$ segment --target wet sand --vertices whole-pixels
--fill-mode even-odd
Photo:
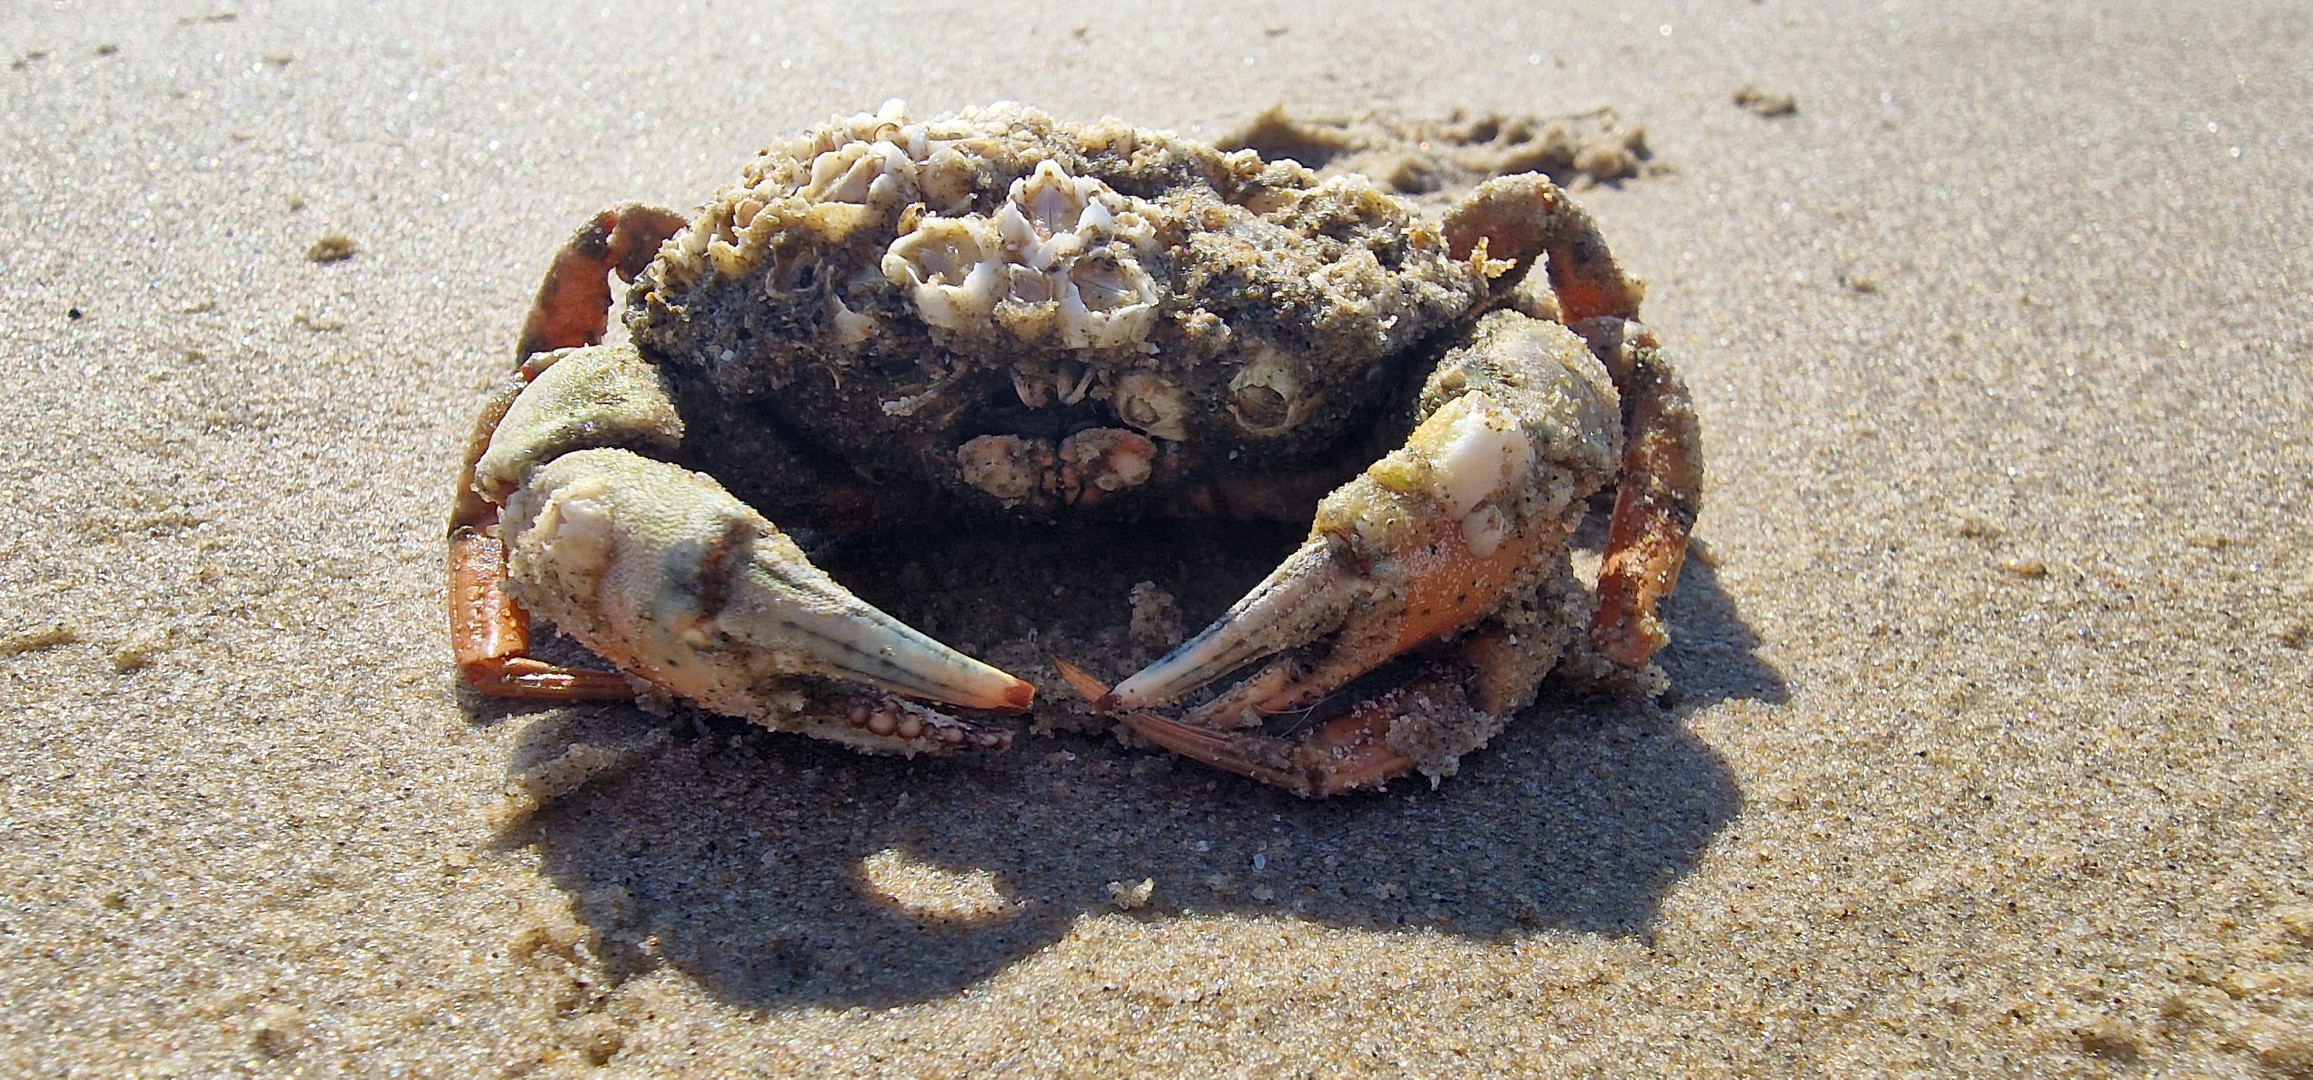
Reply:
[[[1503,1075],[2313,1075],[2313,550],[2299,518],[2313,491],[2313,27],[2299,6],[1674,4],[1556,10],[1367,6],[1337,18],[1280,7],[757,12],[690,5],[19,6],[0,18],[0,378],[0,681],[0,1072],[16,1075]],[[1314,805],[1087,731],[1058,704],[1002,758],[873,760],[729,721],[616,707],[504,707],[456,688],[441,628],[440,529],[455,455],[555,243],[596,208],[628,198],[691,207],[768,139],[894,96],[922,114],[1004,98],[1214,138],[1282,101],[1301,114],[1575,113],[1603,106],[1649,131],[1650,174],[1577,193],[1651,292],[1645,311],[1695,390],[1710,458],[1702,547],[1673,604],[1668,697],[1547,698],[1447,781]],[[1128,534],[995,531],[934,544],[838,544],[824,560],[871,600],[1057,693],[1046,654],[1067,649],[1110,677],[1151,657],[1127,632],[1134,582],[1170,589],[1192,627],[1222,609],[1295,535],[1154,525]],[[349,259],[307,259],[327,234],[353,240]]]

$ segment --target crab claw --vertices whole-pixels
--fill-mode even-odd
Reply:
[[[1378,784],[1412,769],[1445,776],[1458,754],[1486,741],[1530,694],[1550,663],[1504,663],[1490,649],[1499,628],[1467,637],[1461,656],[1475,673],[1431,662],[1412,682],[1363,702],[1293,741],[1245,731],[1272,715],[1308,707],[1402,653],[1457,635],[1529,597],[1564,566],[1564,546],[1586,507],[1587,494],[1607,486],[1617,467],[1620,403],[1610,377],[1584,341],[1558,324],[1500,312],[1482,321],[1469,345],[1441,361],[1423,392],[1424,417],[1403,445],[1321,501],[1309,539],[1221,618],[1169,655],[1109,690],[1087,677],[1067,681],[1143,736],[1185,755],[1313,797]],[[1322,642],[1325,650],[1305,672],[1290,654],[1174,720],[1151,711],[1258,658]]]
[[[1493,610],[1514,589],[1535,552],[1559,537],[1544,528],[1485,538],[1491,550],[1474,550],[1460,522],[1450,517],[1428,516],[1398,523],[1407,527],[1378,544],[1353,528],[1338,533],[1319,530],[1221,618],[1176,651],[1118,685],[1099,705],[1124,712],[1158,705],[1205,686],[1252,660],[1332,637],[1331,649],[1304,675],[1287,658],[1276,661],[1190,714],[1190,720],[1212,727],[1251,727],[1272,715],[1308,706],[1399,654],[1427,642],[1452,635]]]
[[[1169,655],[1120,684],[1097,704],[1123,712],[1158,705],[1199,688],[1252,659],[1332,637],[1331,650],[1304,676],[1276,663],[1190,717],[1204,726],[1251,726],[1264,716],[1308,705],[1404,651],[1466,628],[1539,579],[1539,555],[1562,545],[1580,508],[1573,505],[1577,486],[1545,450],[1560,451],[1562,430],[1536,431],[1513,405],[1517,395],[1498,388],[1470,390],[1443,403],[1394,451],[1321,502],[1311,536],[1270,575],[1212,625]],[[1611,428],[1593,424],[1599,445],[1590,457],[1611,461]],[[1582,413],[1611,417],[1611,390]],[[1578,340],[1556,351],[1587,361]],[[1568,379],[1587,393],[1596,385]]]
[[[790,539],[708,477],[620,449],[590,449],[564,454],[535,469],[506,502],[503,528],[508,540],[508,583],[516,599],[627,673],[714,711],[874,749],[898,752],[992,749],[1008,739],[1001,733],[886,697],[895,695],[1005,713],[1024,712],[1034,696],[1032,685],[940,644],[852,595],[811,564]],[[865,695],[816,681],[835,680],[888,692]]]
[[[1362,578],[1349,542],[1320,531],[1310,537],[1262,582],[1214,623],[1167,655],[1096,699],[1095,705],[1105,710],[1133,710],[1160,704],[1208,684],[1253,659],[1306,644],[1343,627],[1355,605]],[[1248,680],[1266,690],[1264,701],[1275,694],[1277,678]]]

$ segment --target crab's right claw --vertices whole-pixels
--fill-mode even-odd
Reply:
[[[1506,314],[1483,323],[1475,343],[1440,368],[1425,396],[1434,405],[1404,444],[1321,502],[1309,539],[1246,597],[1192,640],[1114,688],[1097,705],[1121,713],[1157,706],[1219,678],[1249,660],[1331,637],[1327,653],[1303,676],[1281,661],[1185,717],[1201,727],[1250,726],[1262,716],[1306,706],[1411,648],[1459,633],[1535,584],[1547,560],[1538,557],[1560,549],[1584,510],[1580,496],[1603,486],[1614,470],[1616,394],[1584,342],[1558,325]]]
[[[1617,471],[1619,397],[1588,343],[1559,324],[1500,311],[1480,321],[1469,344],[1443,359],[1423,388],[1422,418],[1404,444],[1321,502],[1310,537],[1253,591],[1191,641],[1109,691],[1087,677],[1067,681],[1144,737],[1190,757],[1312,797],[1375,786],[1415,768],[1434,777],[1450,773],[1459,754],[1486,742],[1531,692],[1556,655],[1501,671],[1482,671],[1495,633],[1483,629],[1465,640],[1459,661],[1435,656],[1409,683],[1364,701],[1291,741],[1244,730],[1271,715],[1310,706],[1408,650],[1456,636],[1531,593],[1564,561],[1563,547],[1586,509],[1588,493],[1607,487]],[[1289,654],[1175,720],[1151,711],[1257,658],[1323,642],[1323,651],[1306,670]]]

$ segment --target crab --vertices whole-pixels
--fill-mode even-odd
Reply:
[[[630,204],[595,216],[556,254],[521,334],[516,367],[483,408],[459,475],[449,534],[451,637],[462,677],[484,695],[563,701],[679,697],[708,710],[870,751],[905,754],[1003,750],[1012,732],[983,714],[1027,711],[1032,684],[951,649],[860,600],[817,568],[777,522],[837,533],[997,514],[1028,520],[1214,515],[1313,521],[1306,541],[1224,616],[1163,658],[1111,687],[1057,656],[1054,669],[1097,710],[1159,747],[1312,797],[1377,786],[1418,769],[1436,782],[1530,702],[1553,669],[1602,678],[1645,671],[1667,637],[1657,607],[1677,582],[1703,479],[1698,428],[1686,390],[1637,316],[1643,287],[1620,271],[1590,217],[1540,174],[1491,178],[1433,221],[1361,176],[1334,176],[1109,120],[1076,126],[1014,104],[915,121],[895,102],[771,146],[693,217]],[[617,670],[555,665],[530,655],[530,618],[549,620]],[[1573,571],[1569,538],[1609,492],[1613,500],[1594,586]],[[626,340],[606,344],[614,278],[627,282]],[[1268,663],[1193,707],[1164,711],[1263,657]]]

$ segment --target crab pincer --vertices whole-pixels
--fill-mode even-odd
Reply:
[[[522,611],[544,617],[634,678],[716,711],[869,749],[900,753],[1002,748],[1010,732],[965,722],[907,699],[915,698],[992,711],[1021,713],[1034,697],[1031,685],[940,644],[852,595],[809,562],[792,540],[710,477],[627,449],[678,446],[683,429],[657,371],[629,346],[594,346],[555,352],[500,420],[471,470],[473,489],[502,511],[490,537],[505,550],[500,586]],[[563,679],[592,676],[634,694],[622,676],[550,669]],[[521,696],[574,697],[552,691]]]
[[[1034,694],[1031,685],[944,646],[856,597],[810,563],[790,538],[707,476],[613,447],[563,453],[535,471],[506,501],[510,583],[522,603],[637,678],[711,710],[872,750],[910,752],[1001,748],[1010,732],[947,716],[910,698],[1014,714],[1025,710]]]
[[[1003,749],[1012,733],[933,710],[920,700],[1004,713],[1026,711],[1033,686],[943,645],[855,597],[814,566],[792,540],[710,477],[636,452],[673,453],[686,430],[661,372],[629,344],[604,346],[610,274],[631,278],[685,221],[667,211],[627,206],[599,214],[564,246],[546,277],[522,335],[521,362],[482,416],[468,448],[452,513],[449,554],[451,640],[468,683],[491,696],[563,701],[633,699],[640,683],[720,712],[878,752],[911,754]],[[624,673],[558,666],[528,656],[531,616],[545,617]]]
[[[1555,322],[1499,311],[1480,320],[1469,342],[1443,359],[1424,387],[1419,422],[1404,444],[1322,501],[1309,538],[1260,584],[1197,637],[1112,689],[1070,680],[1143,737],[1187,756],[1313,797],[1382,784],[1415,768],[1437,777],[1452,772],[1454,758],[1488,740],[1527,701],[1565,643],[1541,634],[1525,645],[1509,673],[1495,644],[1510,623],[1503,616],[1565,570],[1566,542],[1586,510],[1588,493],[1611,485],[1622,453],[1621,402],[1611,376],[1584,339]],[[1413,680],[1362,702],[1292,740],[1250,731],[1272,716],[1310,708],[1393,658],[1459,636],[1465,647],[1427,658]],[[1279,654],[1268,666],[1177,719],[1153,711],[1259,658]]]

